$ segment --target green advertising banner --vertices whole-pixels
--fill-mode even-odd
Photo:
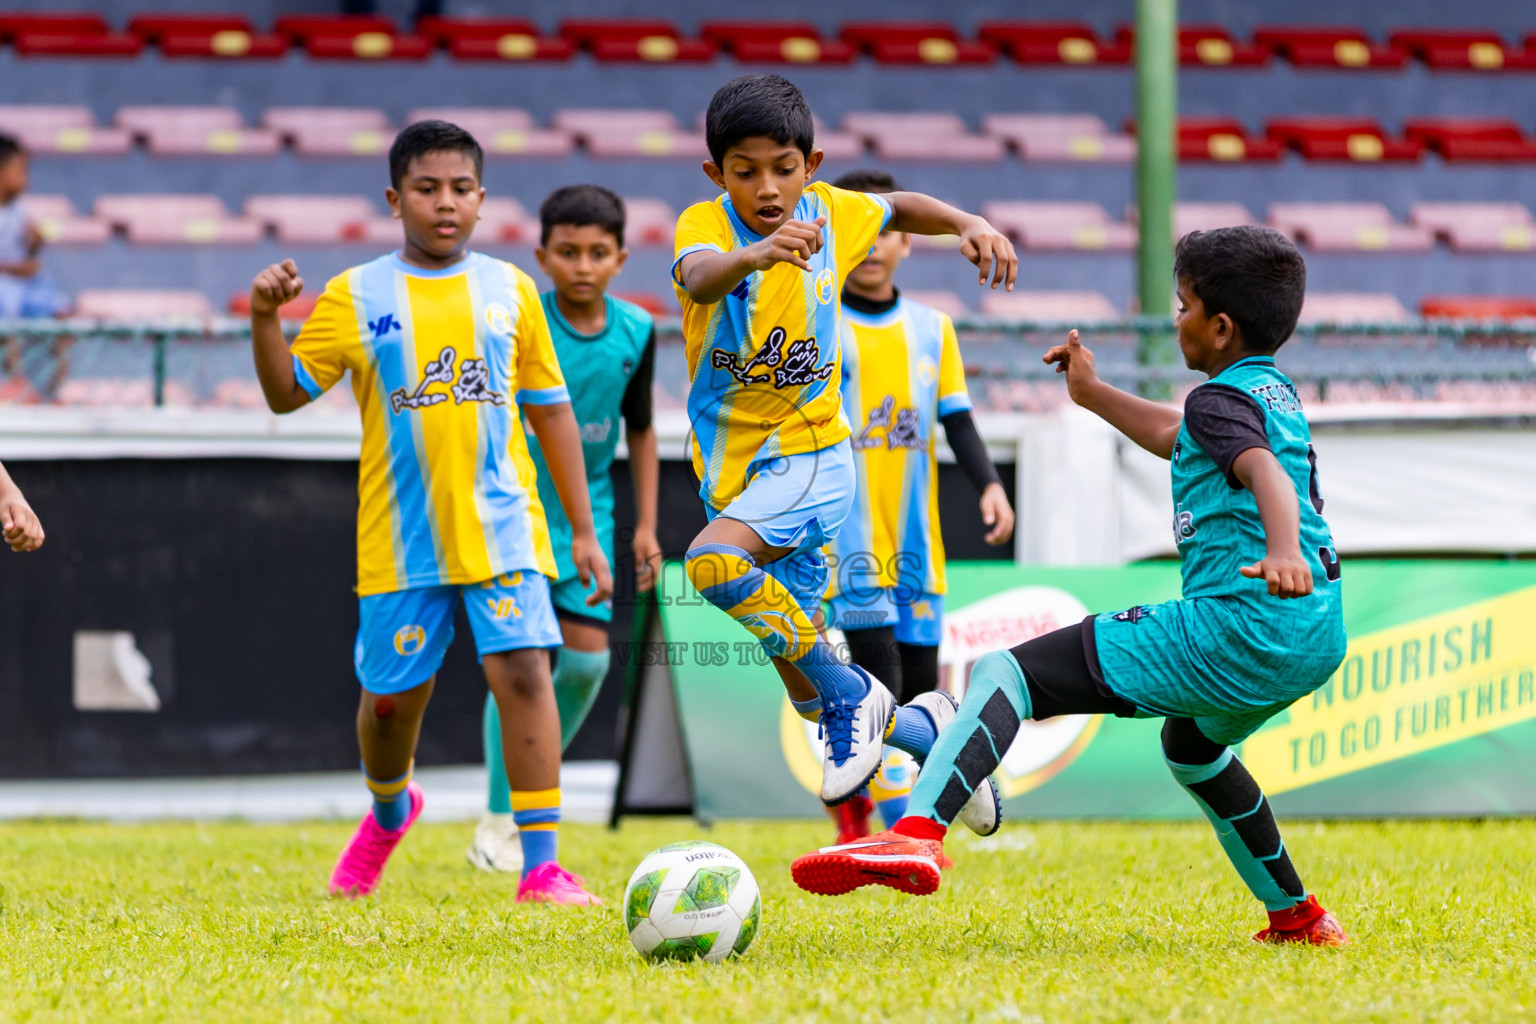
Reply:
[[[1459,561],[1349,561],[1345,567],[1345,618],[1351,641],[1343,664],[1326,685],[1298,702],[1245,742],[1239,752],[1282,814],[1329,816],[1495,815],[1536,812],[1536,564]],[[680,565],[668,565],[653,642],[619,654],[644,661],[647,686],[668,680],[696,815],[704,819],[820,815],[817,730],[794,714],[773,668],[752,638],[690,588]],[[1008,817],[1190,817],[1196,810],[1162,765],[1158,721],[1096,716],[1065,716],[1024,726],[996,774]],[[999,563],[951,564],[940,669],[946,686],[958,694],[974,659],[1084,618],[1085,614],[1176,598],[1180,584],[1177,564],[1163,563],[1113,568],[1025,568]]]

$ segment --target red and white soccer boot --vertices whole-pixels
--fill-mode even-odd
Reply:
[[[792,878],[802,890],[821,895],[840,895],[868,885],[881,885],[914,895],[926,895],[938,890],[941,876],[940,861],[943,856],[942,841],[915,838],[888,830],[854,842],[821,848],[796,859],[791,866]]]
[[[860,794],[843,803],[827,809],[837,826],[836,844],[842,845],[863,839],[871,835],[869,819],[873,809],[873,801],[866,795]]]

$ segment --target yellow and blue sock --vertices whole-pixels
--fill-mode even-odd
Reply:
[[[510,804],[518,832],[524,859],[522,875],[525,879],[537,867],[557,860],[558,830],[561,812],[561,791],[558,786],[547,790],[510,792]]]
[[[411,805],[407,790],[413,775],[414,761],[406,772],[397,778],[389,780],[377,780],[368,775],[364,765],[365,782],[373,797],[372,814],[379,826],[387,831],[396,831],[404,826],[410,814]]]
[[[917,766],[910,756],[901,750],[887,749],[880,770],[868,785],[868,792],[876,807],[886,828],[890,828],[905,815],[917,773]]]

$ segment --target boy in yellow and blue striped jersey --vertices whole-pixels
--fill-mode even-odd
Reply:
[[[741,623],[769,651],[798,712],[820,723],[825,741],[821,798],[831,806],[855,796],[880,767],[883,739],[903,749],[927,750],[940,723],[919,709],[898,709],[884,684],[838,658],[817,625],[828,570],[820,549],[835,538],[852,506],[855,485],[850,427],[841,402],[840,296],[843,282],[885,228],[929,234],[958,234],[962,254],[979,267],[979,283],[1011,287],[1018,265],[1010,242],[983,219],[918,193],[863,194],[810,182],[821,161],[809,107],[797,87],[778,75],[746,75],[717,90],[706,113],[707,174],[724,195],[686,210],[678,220],[673,278],[683,308],[693,459],[710,522],[690,547],[685,568],[701,595]]]
[[[906,234],[887,230],[846,280],[843,295],[843,403],[852,423],[858,490],[853,512],[829,550],[834,566],[829,594],[830,622],[844,632],[852,661],[887,683],[899,702],[924,704],[949,698],[936,691],[946,580],[944,547],[939,520],[936,427],[941,425],[956,461],[977,489],[986,543],[1000,546],[1012,536],[1014,515],[999,476],[976,429],[954,326],[948,315],[904,297],[894,285],[895,273],[911,247]],[[901,817],[916,773],[910,759],[890,750],[868,791],[888,827]],[[858,797],[836,808],[840,843],[868,835],[869,800]],[[839,177],[836,187],[884,195],[900,188],[890,174],[861,169]]]
[[[364,773],[374,802],[333,870],[329,888],[337,895],[365,895],[375,888],[388,858],[422,809],[422,794],[410,777],[419,725],[452,631],[454,605],[463,600],[490,688],[501,708],[503,750],[525,857],[518,901],[598,903],[558,862],[560,732],[547,651],[561,642],[548,587],[556,565],[518,408],[549,453],[555,487],[572,528],[571,557],[582,579],[596,581],[590,602],[608,599],[612,582],[587,499],[579,434],[534,281],[514,266],[467,250],[483,196],[481,148],[468,133],[442,121],[426,121],[404,128],[391,147],[389,203],[404,226],[404,248],[331,279],[290,351],[275,312],[304,287],[291,260],[259,273],[252,288],[253,348],[258,375],[272,411],[286,413],[317,399],[349,370],[364,425],[359,474],[358,559],[359,628],[353,658],[362,693],[357,721]]]

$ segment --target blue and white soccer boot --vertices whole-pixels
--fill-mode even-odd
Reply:
[[[1000,798],[992,778],[988,776],[977,785],[970,798],[962,808],[957,819],[977,835],[987,836],[996,832],[1000,825]],[[958,703],[950,694],[940,691],[930,691],[914,698],[906,705],[920,708],[932,718],[936,731],[941,733],[957,715]]]
[[[870,686],[864,697],[855,705],[824,705],[820,714],[820,726],[824,745],[821,799],[828,807],[839,804],[858,794],[879,770],[883,761],[884,739],[896,709],[894,697],[882,683],[857,666],[849,666],[866,678]]]

